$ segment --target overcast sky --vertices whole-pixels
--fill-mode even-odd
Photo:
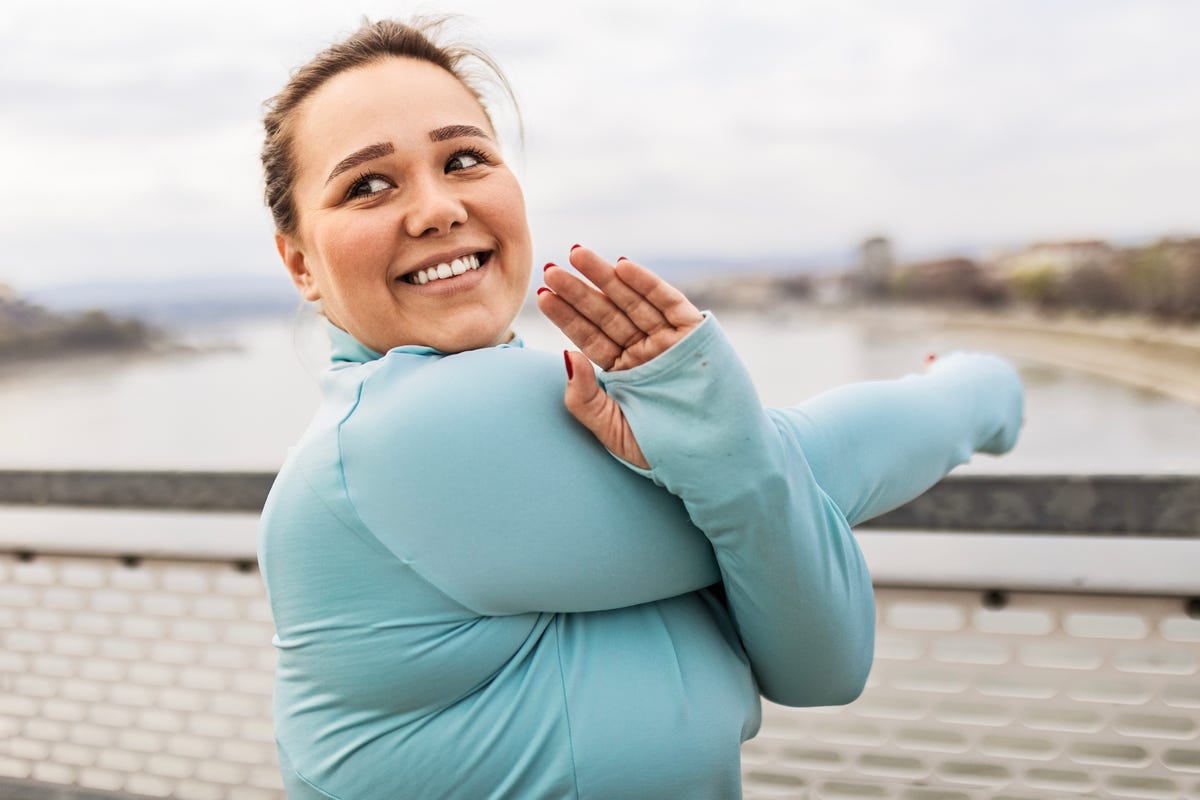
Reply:
[[[527,129],[524,153],[509,149],[526,189],[538,260],[561,259],[572,242],[583,241],[614,257],[777,260],[849,252],[866,236],[885,232],[903,254],[925,255],[1067,237],[1127,238],[1200,232],[1200,4],[1191,0],[948,0],[789,2],[468,0],[424,4],[319,2],[4,0],[0,21],[0,278],[20,289],[84,281],[281,273],[271,242],[272,226],[262,205],[259,160],[261,102],[280,88],[290,69],[369,15],[373,18],[412,11],[459,11],[474,19],[475,38],[495,53],[517,89]]]

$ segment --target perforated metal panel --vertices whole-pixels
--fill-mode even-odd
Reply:
[[[1147,799],[1200,798],[1200,620],[1188,617],[1184,599],[1054,594],[1016,594],[985,599],[1008,602],[1001,608],[986,608],[981,592],[880,589],[877,655],[865,694],[848,708],[801,710],[767,706],[761,735],[742,749],[747,798],[904,798],[908,800],[966,800],[970,798],[1053,798],[1078,796]]]
[[[985,609],[979,592],[880,589],[877,661],[864,696],[846,709],[797,710],[766,706],[762,734],[742,749],[747,798],[903,798],[907,800],[956,800],[960,798],[1200,798],[1200,621],[1186,616],[1184,599],[1013,593],[1004,609]],[[258,574],[238,572],[231,564],[145,561],[133,568],[111,558],[40,557],[28,563],[3,554],[0,558],[0,776],[187,800],[273,800],[283,797],[271,738],[270,693],[275,657],[269,615]]]

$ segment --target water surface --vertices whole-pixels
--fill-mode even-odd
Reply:
[[[0,380],[0,468],[276,469],[306,425],[319,400],[315,376],[324,368],[328,350],[319,319],[258,320],[220,331],[196,331],[201,338],[236,342],[241,348],[148,357],[68,359],[5,370]],[[1200,473],[1200,408],[1085,374],[1016,360],[1027,388],[1026,426],[1016,451],[1000,459],[979,455],[964,471],[1017,472]],[[880,318],[878,322],[794,312],[770,314],[726,313],[719,316],[755,380],[765,403],[783,405],[849,381],[898,377],[919,368],[926,352],[947,352],[963,345],[948,332]],[[518,319],[518,329],[528,346],[557,350],[566,346],[564,338],[534,311]]]

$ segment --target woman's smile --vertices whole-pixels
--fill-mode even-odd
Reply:
[[[486,264],[491,251],[469,251],[467,253],[443,259],[435,259],[429,264],[418,268],[401,276],[400,280],[413,285],[425,285],[432,282],[442,281],[461,276],[469,272],[477,271]]]

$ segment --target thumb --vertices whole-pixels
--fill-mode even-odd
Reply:
[[[615,455],[643,469],[650,468],[618,404],[599,385],[590,361],[582,353],[564,351],[567,380],[564,401],[567,410],[596,437],[598,441]]]

